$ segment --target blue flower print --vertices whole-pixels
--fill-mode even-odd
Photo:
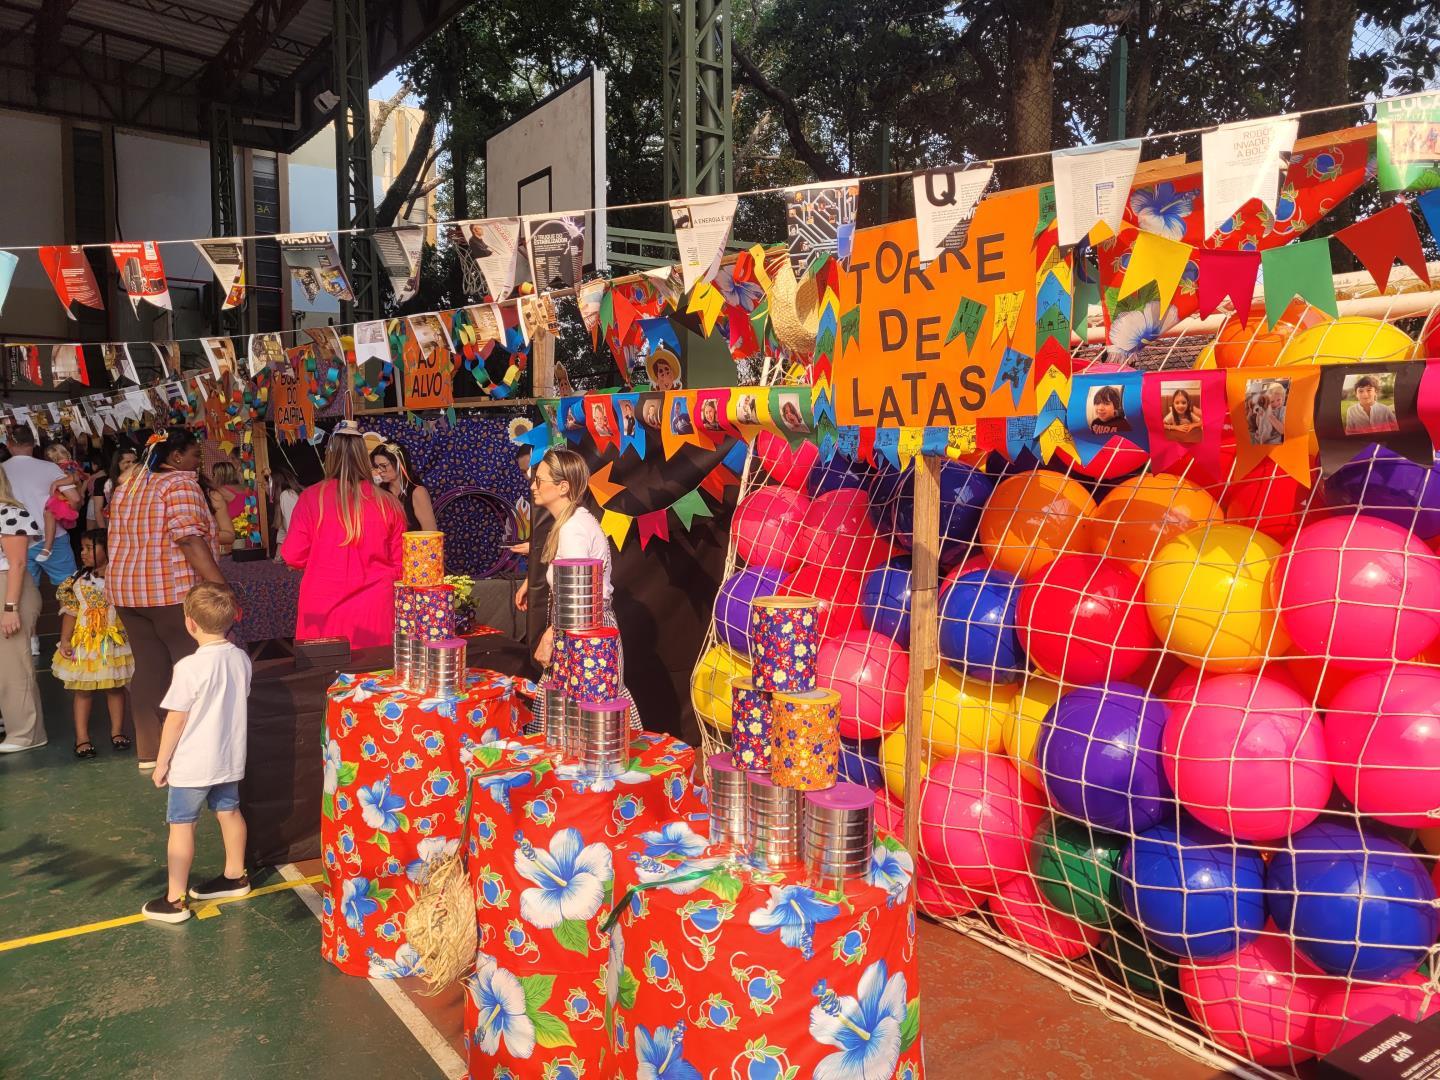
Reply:
[[[499,967],[493,958],[481,956],[475,973],[466,979],[466,988],[479,1014],[473,1040],[484,1054],[492,1056],[498,1053],[502,1040],[508,1053],[516,1058],[527,1059],[533,1054],[536,1044],[535,1026],[527,1015],[524,989],[515,975]]]
[[[364,933],[364,920],[379,910],[379,903],[370,897],[371,881],[364,877],[347,878],[343,883],[341,906],[342,914],[348,927],[360,933]]]
[[[891,905],[903,899],[913,877],[914,863],[909,853],[902,849],[892,849],[881,843],[873,846],[867,877],[868,883],[886,890],[888,901]]]
[[[386,777],[367,787],[363,785],[357,793],[363,819],[367,825],[385,833],[392,832],[401,827],[403,818],[398,812],[404,808],[406,802],[403,798],[390,794],[390,779]]]
[[[1163,182],[1152,188],[1138,188],[1131,192],[1130,207],[1141,230],[1157,234],[1172,240],[1182,240],[1185,234],[1186,220],[1192,212],[1198,192],[1192,190],[1177,194],[1173,183]]]
[[[1111,321],[1108,360],[1115,362],[1128,362],[1137,358],[1144,348],[1174,326],[1178,317],[1173,307],[1167,307],[1163,317],[1160,312],[1158,299],[1147,302],[1142,308],[1117,314]]]
[[[323,753],[323,793],[333,795],[338,788],[338,778],[341,765],[341,751],[338,741],[330,738],[325,745]]]
[[[828,1055],[814,1070],[814,1080],[868,1080],[892,1076],[901,1053],[902,1029],[906,1011],[906,985],[901,972],[887,978],[886,963],[881,960],[867,968],[860,980],[857,997],[841,996],[828,989],[821,989],[819,1003],[811,1009],[810,1032],[817,1041],[837,1048],[838,1052]]]
[[[399,947],[393,960],[381,957],[372,949],[367,952],[369,962],[368,977],[374,979],[390,979],[407,977],[419,974],[423,971],[419,954],[415,948],[407,943]]]
[[[604,902],[604,885],[613,879],[612,854],[602,842],[584,845],[580,832],[574,828],[566,828],[554,834],[548,851],[523,842],[515,856],[516,870],[536,886],[521,893],[521,916],[538,929],[552,929],[567,921],[588,921],[597,913]]]
[[[659,887],[677,895],[687,895],[694,892],[706,884],[709,876],[704,872],[713,870],[726,860],[718,857],[682,860],[678,863],[663,863],[645,856],[632,856],[636,862],[636,874],[640,882],[648,884],[663,882]]]
[[[683,858],[693,858],[703,854],[707,845],[706,839],[693,831],[686,823],[679,821],[667,822],[660,830],[640,833],[640,839],[645,845],[645,854],[650,857],[661,858],[677,856]]]
[[[638,1080],[702,1080],[699,1070],[683,1058],[684,1023],[678,1023],[672,1028],[658,1026],[652,1034],[644,1025],[635,1027],[638,1066]]]
[[[816,925],[836,918],[839,913],[838,905],[822,900],[808,887],[796,885],[770,886],[770,898],[763,909],[752,911],[749,917],[750,924],[764,934],[778,929],[782,943],[789,947],[800,949],[807,960],[813,957],[813,935]]]
[[[423,884],[427,881],[432,871],[443,861],[458,851],[460,840],[441,837],[428,837],[417,843],[417,858],[405,865],[405,875],[413,882]]]
[[[512,812],[511,791],[531,783],[533,776],[529,770],[518,772],[487,775],[478,777],[476,781],[480,787],[488,793],[494,801],[507,812]]]

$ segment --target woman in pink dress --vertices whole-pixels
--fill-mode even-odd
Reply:
[[[344,637],[357,649],[387,644],[393,639],[394,585],[401,575],[401,538],[407,520],[397,499],[372,483],[370,462],[361,432],[353,421],[342,421],[332,434],[325,462],[325,480],[303,492],[293,512],[280,554],[287,564],[304,571],[300,587],[295,639]]]

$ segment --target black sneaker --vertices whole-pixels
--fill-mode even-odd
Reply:
[[[247,875],[243,874],[237,878],[231,878],[220,875],[208,880],[189,890],[189,897],[194,900],[205,900],[245,896],[251,892],[251,885]]]
[[[142,915],[147,919],[169,923],[179,923],[191,919],[192,913],[184,896],[179,901],[172,901],[163,895],[146,903],[142,908]]]

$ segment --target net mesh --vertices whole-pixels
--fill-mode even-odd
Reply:
[[[1215,476],[1191,458],[1157,472],[1145,452],[1118,435],[1086,466],[1063,449],[1050,461],[967,458],[940,466],[940,585],[936,626],[910,625],[915,470],[837,458],[827,464],[762,434],[747,465],[715,620],[691,685],[709,754],[729,745],[731,678],[749,676],[748,602],[775,592],[821,600],[820,685],[840,691],[844,777],[877,789],[879,825],[902,833],[907,785],[918,785],[918,897],[924,912],[1039,969],[1123,1020],[1246,1075],[1282,1075],[1395,1012],[1415,1020],[1440,1010],[1435,962],[1440,911],[1440,472],[1357,439],[1355,456],[1333,473],[1301,484],[1268,459],[1241,476],[1230,430]],[[1262,321],[1159,340],[1140,359],[1149,368],[1374,361],[1376,371],[1426,351],[1436,294],[1372,297],[1369,316],[1331,321],[1299,306],[1270,333]],[[905,722],[911,648],[934,637],[941,663],[926,683],[921,714]],[[920,775],[905,772],[907,733],[922,740]],[[779,382],[798,373],[779,360],[762,377]],[[1104,354],[1081,348],[1075,371]]]

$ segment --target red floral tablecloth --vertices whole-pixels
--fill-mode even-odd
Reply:
[[[325,881],[322,891],[322,955],[347,974],[387,978],[414,974],[419,958],[405,940],[404,919],[428,864],[457,850],[460,842],[466,759],[470,751],[513,735],[531,718],[524,694],[533,697],[533,685],[488,670],[469,670],[463,695],[453,698],[429,698],[407,691],[391,681],[391,672],[339,676],[329,689],[325,723],[321,836]]]
[[[615,778],[598,781],[581,776],[576,766],[557,766],[538,735],[476,748],[470,756],[476,778],[468,862],[475,889],[479,948],[476,973],[466,979],[465,1027],[472,1078],[591,1077],[613,1060],[605,1032],[601,973],[608,951],[608,936],[601,929],[613,905],[616,860],[620,851],[637,850],[669,823],[702,822],[706,809],[690,784],[695,751],[669,736],[643,734],[632,740],[630,768]]]

